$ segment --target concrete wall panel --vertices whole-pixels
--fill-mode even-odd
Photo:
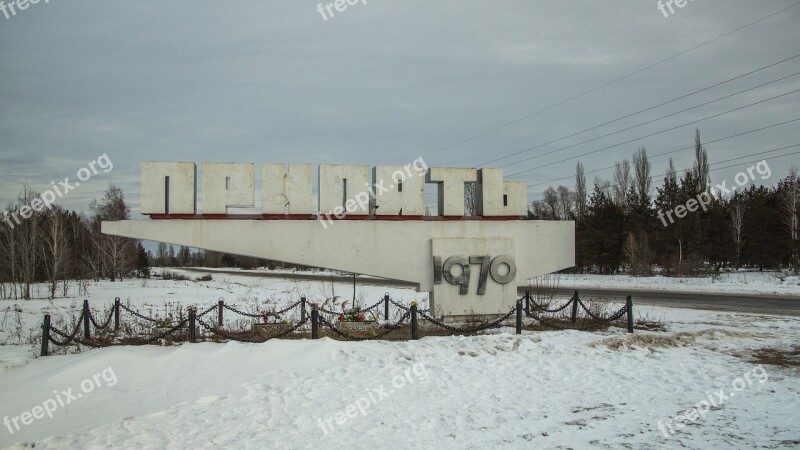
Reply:
[[[263,164],[261,172],[262,188],[262,214],[269,214],[297,214],[313,214],[312,199],[312,164],[289,164],[287,169],[284,164]]]
[[[101,229],[106,234],[165,242],[217,251],[413,282],[419,284],[421,291],[430,292],[434,291],[432,247],[435,239],[468,239],[489,241],[513,240],[517,270],[516,282],[521,285],[528,279],[574,266],[575,242],[574,222],[559,221],[339,221],[325,228],[316,220],[192,220],[188,221],[132,221],[104,222]],[[484,296],[481,301],[488,302],[485,311],[499,312],[506,311],[508,298]],[[465,297],[462,311],[458,310],[459,302],[449,312],[468,314],[473,305]],[[494,258],[494,253],[507,250],[488,246],[484,251]],[[480,250],[465,247],[457,250],[465,253]]]
[[[408,216],[424,216],[424,195],[425,171],[417,169],[413,166],[409,166],[407,170],[402,166],[377,166],[372,169],[376,209],[374,214],[382,216],[394,216],[402,214]],[[402,182],[402,192],[398,189]]]
[[[202,163],[202,191],[203,195],[202,204],[202,213],[207,214],[227,214],[227,207],[254,207],[254,163]]]
[[[370,173],[369,166],[363,165],[319,165],[319,211],[324,214],[342,212],[346,215],[368,215],[371,198],[370,189]]]
[[[152,214],[196,214],[196,164],[191,162],[177,162],[143,161],[140,166],[141,191],[140,206],[140,212],[147,215]],[[169,193],[166,192],[167,177],[169,177]]]
[[[479,193],[478,204],[478,214],[484,216],[527,216],[527,182],[521,181],[503,181],[503,169],[489,169],[485,168],[478,170]]]
[[[433,167],[427,173],[425,182],[438,184],[438,215],[443,216],[464,216],[465,212],[464,203],[464,182],[477,182],[477,169],[473,168],[441,168]]]

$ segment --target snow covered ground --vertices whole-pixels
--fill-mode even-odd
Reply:
[[[261,344],[203,343],[169,347],[115,347],[34,359],[29,344],[0,346],[0,421],[7,416],[10,424],[0,423],[0,448],[213,448],[630,448],[800,448],[800,388],[798,367],[773,366],[755,358],[766,349],[789,353],[800,349],[800,318],[636,306],[637,314],[664,321],[668,332],[638,332],[632,337],[617,329],[595,333],[572,331],[527,333],[517,337],[512,330],[480,337],[431,337],[409,342],[342,342],[331,340],[274,340]],[[219,297],[241,305],[285,305],[296,300],[301,292],[317,302],[331,296],[330,284],[215,274],[212,282],[148,281],[101,282],[88,288],[92,304],[110,303],[117,296],[144,310],[157,310],[169,301],[211,306]],[[0,302],[0,312],[19,304],[22,327],[37,328],[44,310],[63,315],[80,306],[77,299]],[[418,292],[365,286],[356,290],[366,303],[374,303],[388,290],[394,299],[426,301]],[[352,285],[335,284],[335,296],[352,297]],[[14,328],[0,322],[0,339],[13,340]]]
[[[71,297],[52,300],[46,298],[49,292],[46,285],[38,285],[34,290],[34,300],[0,300],[0,344],[17,344],[24,343],[41,334],[40,328],[44,314],[51,314],[55,324],[69,317],[76,317],[80,312],[83,300],[88,299],[93,310],[102,313],[112,306],[117,296],[122,302],[150,316],[163,316],[166,310],[174,310],[175,304],[194,305],[201,310],[215,304],[222,298],[227,304],[249,312],[254,312],[281,308],[297,301],[304,295],[309,302],[323,304],[328,300],[328,307],[352,300],[354,292],[352,283],[309,281],[296,281],[281,279],[253,277],[243,274],[222,274],[211,271],[213,277],[212,281],[193,281],[204,274],[174,269],[167,271],[188,276],[192,281],[161,280],[157,279],[144,280],[128,279],[114,283],[105,281],[89,284],[88,295],[77,296],[77,285],[71,288]],[[422,308],[427,307],[427,294],[409,290],[357,284],[354,296],[361,306],[373,305],[387,293],[395,300],[402,303],[418,302]]]
[[[741,294],[756,294],[800,297],[800,277],[779,272],[761,272],[740,271],[736,272],[724,272],[717,276],[689,277],[665,277],[661,276],[639,277],[624,275],[561,274],[556,276],[559,280],[560,287],[576,289],[585,288],[647,290],[653,290],[677,292],[695,292]]]

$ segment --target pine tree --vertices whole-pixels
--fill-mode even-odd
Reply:
[[[137,247],[136,272],[138,278],[150,278],[152,268],[149,255],[141,243],[138,243]]]
[[[617,204],[604,191],[603,187],[596,184],[594,192],[590,198],[585,225],[582,229],[580,245],[584,247],[585,262],[598,268],[601,273],[613,273],[618,271],[623,259],[623,248],[626,237],[627,227],[626,219],[623,207]]]

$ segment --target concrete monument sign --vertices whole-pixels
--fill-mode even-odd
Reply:
[[[143,162],[141,169],[142,192],[141,213],[150,216],[151,220],[104,222],[102,230],[107,234],[172,243],[217,251],[414,282],[420,291],[431,292],[431,305],[436,315],[503,314],[515,304],[517,287],[530,278],[574,266],[574,223],[521,220],[527,213],[527,182],[503,181],[502,169],[448,168],[428,168],[420,158],[405,166],[319,165],[317,211],[313,207],[311,164],[265,164],[261,166],[261,214],[237,214],[231,208],[255,208],[255,165],[239,163],[203,163],[201,213],[197,213],[196,166],[190,162]],[[437,216],[424,217],[424,183],[437,183],[439,196]],[[477,216],[464,217],[464,183],[477,183]]]

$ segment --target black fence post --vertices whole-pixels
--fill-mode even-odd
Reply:
[[[196,320],[196,310],[193,306],[188,309],[188,315],[189,327],[188,331],[189,337],[189,341],[193,343],[196,342],[195,324]]]
[[[417,312],[418,310],[416,302],[412,302],[410,307],[411,313],[411,332],[412,334],[411,339],[416,340],[419,338],[418,333],[418,319]]]
[[[90,328],[90,313],[89,304],[88,300],[84,300],[83,307],[83,321],[84,335],[84,339],[91,339]]]
[[[116,296],[114,304],[114,327],[115,331],[119,331],[120,325],[120,298]]]
[[[578,310],[579,294],[577,290],[574,293],[572,300],[573,301],[571,313],[571,323],[575,325],[577,318],[577,312]]]
[[[388,321],[389,319],[389,298],[390,298],[388,293],[387,292],[384,296],[384,319]]]
[[[522,306],[522,300],[518,298],[516,306],[516,334],[518,335],[522,334],[522,311],[523,313]]]
[[[530,294],[529,290],[525,290],[525,309],[526,317],[530,317]]]
[[[312,339],[317,339],[319,338],[318,327],[318,313],[319,315],[317,308],[312,306],[311,316],[312,328]]]
[[[44,322],[42,326],[42,339],[40,356],[48,356],[49,352],[50,327],[51,316],[48,313],[44,317]]]
[[[306,298],[303,294],[301,297],[301,321],[305,321],[307,316],[306,305]]]
[[[633,315],[633,305],[632,298],[629,294],[626,299],[627,317],[627,321],[628,333],[634,333],[634,327],[633,329],[634,324]]]
[[[223,327],[224,319],[224,299],[220,298],[218,302],[218,327],[221,328]]]

